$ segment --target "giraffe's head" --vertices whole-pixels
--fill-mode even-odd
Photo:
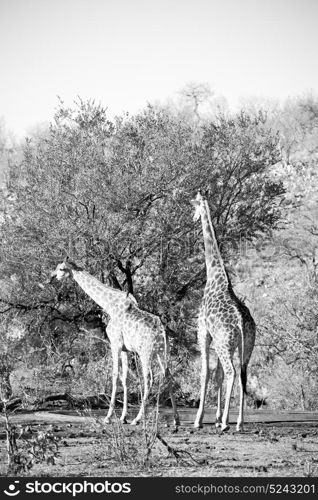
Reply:
[[[61,262],[63,263],[58,264],[56,268],[51,274],[51,279],[55,278],[59,281],[71,274],[71,270],[66,262]]]
[[[81,270],[76,265],[72,263],[67,259],[65,259],[62,263],[58,264],[56,268],[51,274],[51,280],[55,278],[59,281],[71,275],[73,269],[77,270]]]
[[[194,206],[195,210],[195,212],[193,218],[194,221],[197,221],[200,217],[202,213],[202,211],[204,207],[204,199],[200,192],[198,192],[195,198],[196,199],[191,200],[191,204]]]

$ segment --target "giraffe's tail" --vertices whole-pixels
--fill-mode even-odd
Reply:
[[[247,388],[246,390],[247,382],[247,365],[245,362],[241,367],[241,377],[242,387],[245,395],[247,395]]]
[[[165,376],[166,372],[166,365],[165,367],[166,363],[164,361],[163,363],[161,357],[158,353],[157,356],[157,357],[160,368],[162,372],[163,376]]]
[[[246,348],[244,334],[244,324],[242,320],[241,331],[241,351],[240,355],[241,361],[241,375],[240,373],[241,382],[244,394],[247,395],[247,388],[246,390],[247,384],[247,370],[248,362],[246,362],[245,357],[245,350]]]
[[[160,334],[157,345],[157,357],[160,368],[164,377],[166,376],[167,371],[169,364],[169,358],[170,354],[169,351],[169,341],[166,334],[165,330],[159,318],[158,319],[158,326],[160,333]]]
[[[153,372],[151,368],[149,370],[150,381],[149,384],[149,388],[151,388],[153,384]]]

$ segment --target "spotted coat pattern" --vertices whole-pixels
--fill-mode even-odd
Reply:
[[[174,414],[175,424],[179,425],[179,419],[171,385],[171,380],[169,370],[169,347],[163,325],[158,317],[146,311],[140,310],[133,295],[117,290],[102,283],[96,278],[68,261],[58,265],[52,275],[60,280],[68,276],[72,277],[85,292],[100,306],[110,319],[107,325],[107,333],[111,346],[113,366],[111,402],[104,422],[108,423],[114,411],[120,361],[122,366],[122,380],[124,395],[123,410],[120,419],[126,423],[127,409],[127,386],[128,364],[127,351],[138,354],[141,363],[144,386],[141,408],[138,414],[131,424],[138,423],[144,412],[145,404],[150,390],[149,375],[152,381],[152,368],[154,361],[158,362],[162,373],[168,380]]]
[[[207,279],[202,302],[199,313],[198,324],[198,343],[200,348],[202,365],[201,372],[201,385],[200,404],[194,425],[199,428],[202,424],[209,373],[209,353],[211,340],[218,356],[218,361],[215,376],[215,382],[218,392],[218,405],[216,417],[216,426],[226,431],[228,427],[230,401],[235,377],[235,371],[233,363],[234,352],[238,347],[241,373],[239,378],[240,386],[240,404],[236,430],[241,430],[243,426],[244,395],[246,388],[247,367],[254,347],[255,339],[255,324],[248,308],[235,294],[221,256],[215,234],[207,201],[198,193],[196,199],[192,202],[196,209],[195,218],[201,217],[205,252]],[[223,415],[221,409],[223,375],[226,379],[226,394]]]

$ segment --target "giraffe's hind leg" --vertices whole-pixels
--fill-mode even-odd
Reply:
[[[209,372],[209,348],[211,341],[211,337],[206,328],[204,322],[199,320],[199,325],[198,336],[201,354],[201,381],[200,402],[194,425],[195,428],[201,428],[204,414],[204,409],[206,393],[208,384]]]
[[[104,423],[108,424],[109,423],[115,407],[115,401],[117,389],[117,384],[119,372],[119,352],[118,348],[113,348],[112,351],[113,375],[112,373],[112,391],[110,404],[109,409],[107,415],[104,420]]]
[[[138,414],[135,418],[131,423],[131,425],[135,425],[138,424],[145,412],[146,402],[148,398],[149,392],[149,388],[148,377],[150,370],[150,363],[146,362],[141,359],[142,368],[143,380],[143,386],[144,384],[141,407]]]
[[[246,392],[247,374],[247,370],[250,359],[254,348],[255,340],[255,324],[253,320],[251,320],[244,325],[243,338],[244,349],[242,354],[242,348],[239,343],[239,355],[241,362],[241,369],[239,381],[240,381],[240,398],[239,413],[237,422],[236,429],[239,432],[243,430],[244,422],[244,401]]]
[[[229,424],[228,426],[229,418],[229,413],[231,397],[235,378],[235,370],[232,359],[233,353],[226,351],[221,350],[217,353],[224,372],[226,383],[226,391],[224,408],[221,423],[221,429],[223,432],[229,430]]]
[[[217,364],[217,365],[214,378],[215,387],[217,388],[217,407],[215,424],[216,428],[220,428],[222,425],[222,387],[224,376],[224,372],[221,364],[219,359],[218,357]]]
[[[126,351],[122,351],[121,354],[122,370],[122,374],[123,396],[123,405],[122,416],[121,414],[120,421],[124,424],[128,423],[127,422],[126,418],[127,416],[127,386],[128,364],[128,355]]]

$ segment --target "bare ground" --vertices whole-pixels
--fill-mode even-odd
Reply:
[[[280,418],[272,418],[278,422],[251,421],[245,424],[245,430],[241,433],[234,432],[235,424],[229,432],[222,434],[218,433],[212,424],[205,424],[201,430],[194,430],[190,424],[191,417],[180,419],[184,422],[176,433],[168,419],[161,418],[159,425],[159,434],[166,444],[156,438],[147,463],[143,463],[147,450],[145,433],[142,425],[135,427],[129,425],[121,426],[116,422],[103,428],[99,422],[101,413],[96,412],[84,417],[72,412],[63,414],[46,412],[37,412],[12,416],[10,420],[16,424],[30,425],[33,430],[52,427],[55,435],[59,437],[59,454],[54,465],[35,464],[29,474],[33,476],[105,476],[110,477],[133,476],[196,476],[207,477],[248,476],[289,477],[318,476],[318,420],[299,421],[281,421],[284,415]],[[2,428],[0,446],[0,475],[6,476],[6,454],[4,432]],[[266,415],[263,419],[252,418],[248,420],[268,420]],[[148,421],[148,431],[151,426]]]

